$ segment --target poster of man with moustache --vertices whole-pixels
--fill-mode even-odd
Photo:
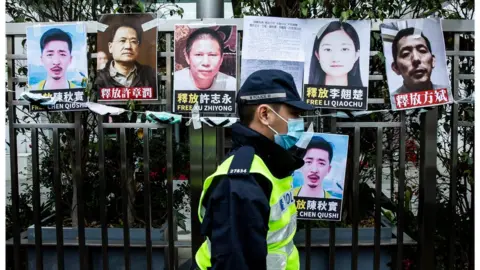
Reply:
[[[294,194],[297,205],[298,215],[298,219],[309,219],[337,221],[341,219],[341,213],[344,187],[346,168],[348,149],[348,136],[344,135],[321,133],[305,132],[302,137],[296,145],[297,155],[303,157],[304,162],[304,166],[293,173],[293,182]]]
[[[87,51],[86,38],[86,27],[84,23],[70,23],[64,24],[35,25],[27,27],[27,52],[28,74],[28,88],[30,92],[42,94],[47,97],[54,97],[67,102],[60,102],[47,108],[51,111],[62,111],[83,110],[87,109],[85,105],[87,98],[84,92],[87,83],[88,73]],[[43,111],[47,109],[32,104],[31,111]]]

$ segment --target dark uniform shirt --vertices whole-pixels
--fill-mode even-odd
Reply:
[[[206,210],[201,229],[202,235],[207,236],[211,242],[211,256],[212,270],[221,270],[232,269],[239,270],[254,269],[259,270],[266,269],[268,223],[270,212],[269,199],[272,188],[270,181],[260,175],[252,174],[246,176],[233,178],[228,176],[218,177],[213,180],[203,202]],[[242,146],[252,146],[256,153],[264,162],[274,176],[281,179],[291,175],[293,171],[303,166],[303,160],[294,156],[264,136],[240,123],[232,125],[232,133],[233,145],[232,150],[227,157],[233,154]]]

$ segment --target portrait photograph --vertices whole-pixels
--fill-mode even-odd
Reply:
[[[385,59],[385,65],[389,90],[392,109],[397,110],[413,108],[434,106],[451,102],[453,99],[451,91],[446,55],[444,39],[442,28],[441,20],[436,18],[429,18],[425,19],[414,19],[385,23],[380,26],[383,44]]]
[[[74,23],[70,24],[57,24],[29,26],[26,30],[27,42],[28,87],[28,89],[33,91],[44,90],[60,90],[85,88],[88,76],[87,48],[86,41],[86,27],[84,23]]]
[[[157,99],[157,21],[155,14],[145,13],[147,14],[109,14],[101,15],[99,19],[99,25],[97,35],[97,75],[95,83],[100,93],[100,100],[156,99]]]
[[[175,53],[174,90],[186,91],[199,90],[232,91],[237,91],[237,27],[234,25],[175,25],[174,40]]]
[[[369,20],[340,22],[338,19],[314,19],[305,21],[303,33],[305,42],[304,84],[320,87],[328,86],[333,87],[340,87],[359,88],[368,87],[370,50],[370,32],[371,24]]]
[[[342,199],[343,195],[348,151],[348,141],[349,137],[345,135],[322,133],[315,133],[305,132],[297,145],[296,155],[304,159],[304,166],[293,173],[293,185],[295,196],[300,197],[324,199]]]

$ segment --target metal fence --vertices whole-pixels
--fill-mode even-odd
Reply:
[[[198,201],[201,192],[203,179],[215,170],[225,153],[224,129],[204,127],[200,130],[190,129],[190,163],[191,215],[192,229],[191,242],[176,241],[173,211],[173,156],[172,137],[174,126],[144,123],[105,123],[103,116],[98,116],[99,174],[101,230],[101,241],[90,241],[85,239],[83,179],[80,154],[83,146],[79,142],[82,135],[81,113],[74,113],[74,123],[16,123],[16,106],[27,105],[25,101],[16,100],[16,92],[8,92],[8,119],[10,150],[13,238],[7,241],[7,249],[13,249],[13,257],[7,257],[7,261],[13,262],[13,269],[22,269],[22,261],[25,257],[23,247],[35,246],[36,269],[43,269],[42,246],[56,246],[58,269],[69,269],[64,260],[64,247],[78,245],[79,249],[80,269],[90,269],[89,246],[102,246],[103,269],[108,269],[108,247],[114,245],[124,247],[125,269],[130,269],[131,257],[130,229],[127,222],[128,193],[126,184],[133,176],[127,165],[127,129],[144,128],[144,194],[146,203],[145,246],[148,269],[152,269],[152,247],[164,247],[167,255],[165,269],[177,269],[176,249],[180,247],[192,247],[192,258],[203,240],[200,234],[200,224],[197,218]],[[78,241],[63,242],[63,217],[60,212],[62,205],[56,199],[56,242],[42,241],[40,199],[38,129],[52,130],[53,138],[54,164],[59,164],[60,139],[59,129],[71,129],[75,135],[74,176],[78,201]],[[435,261],[433,239],[435,230],[437,127],[438,107],[421,115],[422,130],[420,156],[420,177],[419,230],[420,269],[434,269]],[[374,128],[377,138],[382,138],[386,129],[399,129],[399,156],[404,158],[406,145],[405,136],[406,129],[405,112],[400,112],[399,121],[385,122],[338,121],[334,118],[317,121],[317,127],[332,133],[347,129],[352,130],[353,144],[350,154],[353,161],[348,169],[352,193],[347,195],[352,201],[352,269],[359,269],[358,261],[359,247],[358,235],[359,221],[358,213],[360,140],[361,130]],[[168,225],[166,241],[152,239],[150,213],[152,209],[149,173],[149,133],[150,129],[164,129],[166,138],[166,153]],[[109,242],[105,209],[106,197],[104,134],[106,129],[117,129],[121,149],[118,168],[121,174],[123,209],[123,234],[125,242]],[[18,129],[29,129],[31,133],[33,177],[33,198],[35,242],[31,242],[21,233],[18,219],[19,199],[17,137]],[[157,29],[165,37],[166,51],[158,53],[159,59],[165,58],[166,67],[166,75],[159,76],[159,83],[164,85],[164,92],[154,104],[162,104],[167,112],[172,110],[173,38],[174,24],[199,22],[197,20],[165,21]],[[473,74],[460,74],[458,64],[461,56],[474,56],[474,51],[460,51],[460,35],[465,32],[474,32],[474,21],[456,20],[444,20],[443,25],[444,32],[454,32],[454,50],[447,51],[447,56],[453,56],[453,84],[454,96],[458,98],[459,80],[473,80]],[[396,241],[388,244],[395,247],[396,254],[392,256],[395,263],[392,268],[401,270],[404,247],[404,228],[405,224],[404,209],[405,159],[400,157],[399,161],[397,226]],[[14,49],[15,37],[24,37],[29,23],[8,23],[6,27],[8,73],[8,88],[15,91],[17,82],[26,82],[15,73],[15,61],[26,59],[26,55],[16,53]],[[376,170],[375,235],[373,246],[375,251],[374,261],[375,269],[380,269],[380,250],[386,247],[380,243],[380,195],[382,191],[382,170]],[[473,123],[459,121],[458,104],[452,104],[451,149],[458,148],[458,128],[464,126],[472,127]],[[306,269],[315,269],[310,260],[312,255],[311,224],[306,221],[305,242],[297,245],[305,250],[306,260],[302,262]],[[330,222],[329,269],[335,269],[335,222]],[[243,26],[241,19],[204,19],[203,23],[237,24],[240,36]],[[62,187],[59,166],[53,166],[54,193],[61,193]],[[382,140],[377,139],[375,167],[382,168]],[[369,98],[369,106],[386,104],[384,98]],[[89,35],[96,34],[96,22],[87,22]],[[456,169],[452,169],[450,188],[455,190]],[[452,167],[457,168],[457,152],[452,150]],[[372,31],[379,31],[379,22],[372,22]],[[370,80],[383,80],[383,75],[371,75]],[[451,204],[456,205],[455,192],[450,196]],[[450,251],[453,255],[454,239],[450,239]],[[93,51],[90,57],[97,57]]]

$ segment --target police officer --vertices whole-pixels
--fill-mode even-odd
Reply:
[[[293,241],[296,230],[296,208],[293,197],[292,186],[292,173],[303,166],[303,160],[293,155],[288,151],[298,140],[304,130],[304,122],[300,115],[304,112],[315,108],[302,101],[297,91],[292,75],[279,70],[260,70],[251,74],[241,87],[237,95],[237,100],[240,123],[235,123],[232,127],[233,148],[214,174],[205,179],[199,204],[198,215],[201,225],[201,234],[207,238],[197,252],[195,258],[198,268],[203,270],[210,269],[214,270],[223,269],[239,270],[250,269],[260,270],[265,269],[299,269],[299,255]]]

